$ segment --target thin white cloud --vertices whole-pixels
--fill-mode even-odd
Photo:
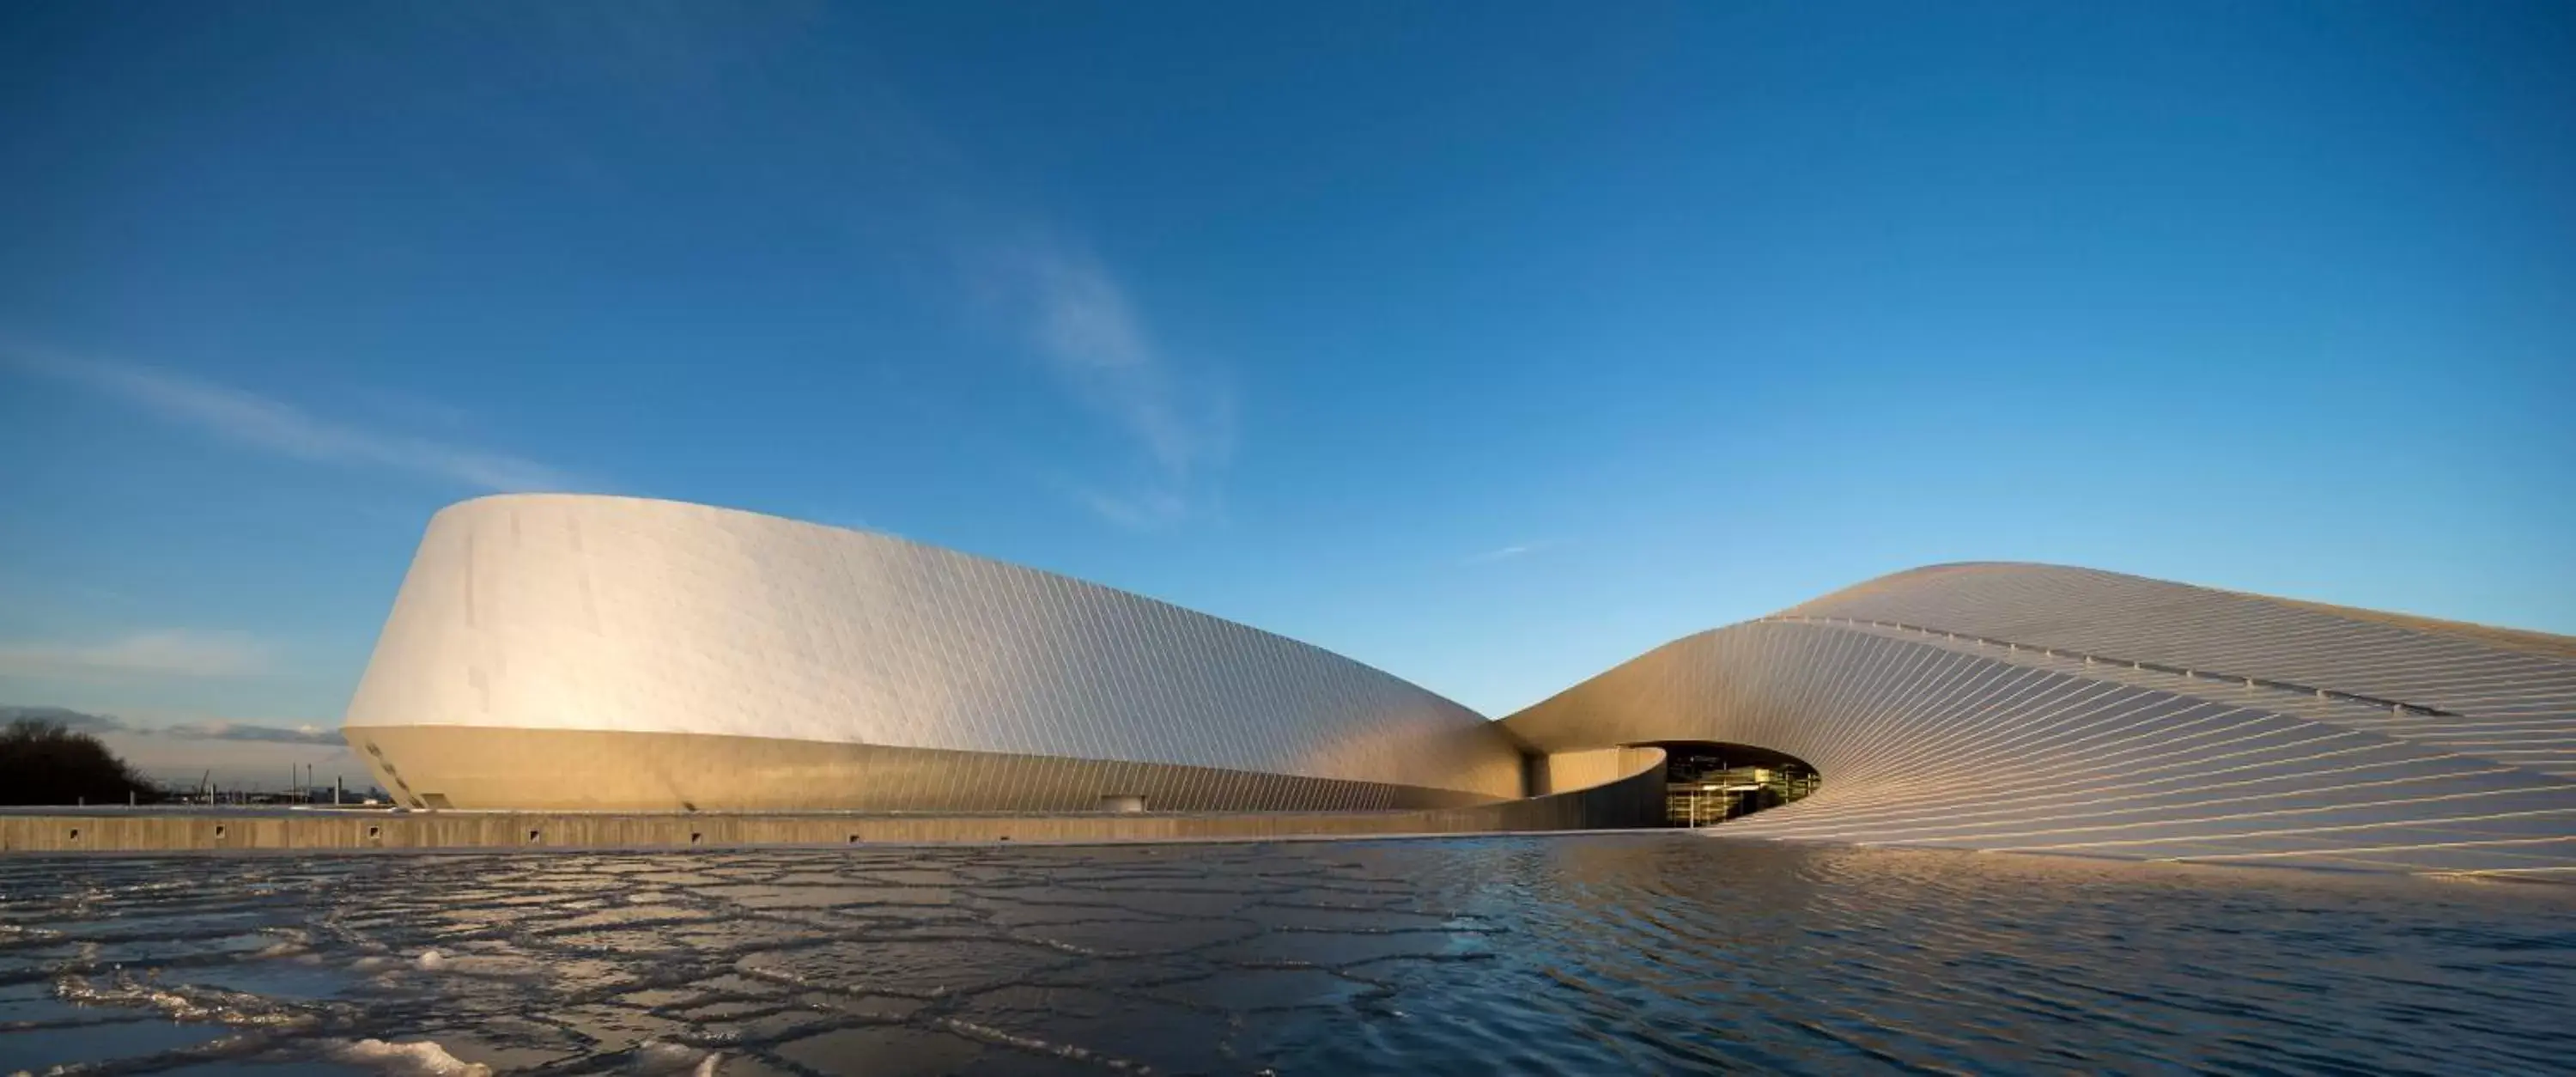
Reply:
[[[203,740],[336,746],[346,743],[339,729],[307,723],[291,727],[223,720],[178,724],[158,729],[139,729],[134,732],[186,740]]]
[[[1543,540],[1509,545],[1470,556],[1461,561],[1466,565],[1484,565],[1517,558],[1553,547],[1560,544],[1554,540]]]
[[[283,725],[225,719],[207,719],[158,725],[130,721],[118,715],[78,711],[56,706],[0,705],[0,723],[31,721],[59,726],[73,731],[104,735],[170,738],[176,740],[226,741],[287,744],[339,745],[345,742],[338,728],[309,722]]]
[[[403,471],[493,492],[566,489],[570,479],[560,471],[524,458],[428,438],[366,428],[317,416],[281,400],[163,370],[74,357],[49,350],[0,346],[0,360],[21,370],[83,384],[168,419],[237,443],[304,460]]]
[[[270,670],[274,651],[268,644],[242,633],[163,629],[136,632],[114,640],[87,644],[48,642],[0,642],[0,674],[33,677],[85,677],[103,675],[138,675],[211,678],[253,676]]]
[[[1234,442],[1231,399],[1222,391],[1189,381],[1189,374],[1160,350],[1118,279],[1098,258],[1080,246],[1050,241],[1015,246],[993,261],[1000,288],[1015,308],[1026,334],[1055,377],[1073,397],[1137,444],[1144,457],[1144,479],[1117,493],[1076,485],[1076,497],[1111,522],[1140,529],[1166,526],[1186,518],[1204,502],[1197,494],[1226,462]]]

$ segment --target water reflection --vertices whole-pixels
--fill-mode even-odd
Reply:
[[[0,861],[0,1073],[84,1062],[100,1073],[692,1073],[1407,1072],[1943,1069],[2543,1070],[2576,1056],[2576,889],[1873,849],[1788,846],[1675,835],[1146,847]]]

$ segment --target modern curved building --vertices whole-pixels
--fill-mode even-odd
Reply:
[[[1093,584],[874,534],[682,503],[599,496],[508,495],[452,505],[433,518],[348,712],[346,737],[395,795],[423,807],[672,810],[1063,811],[1140,802],[1156,810],[1345,810],[1466,806],[1522,796],[1522,754],[1505,733],[1468,709],[1389,675],[1302,643]]]
[[[1530,825],[1511,807],[1607,789],[1661,791],[1667,751],[1784,754],[1821,777],[1812,796],[1723,825],[1719,833],[1757,837],[2398,870],[2576,874],[2576,639],[2259,597],[2081,569],[2011,564],[1940,565],[1877,579],[1774,615],[1676,640],[1497,723],[1389,675],[1297,642],[1096,585],[877,535],[693,505],[610,497],[529,495],[470,500],[435,517],[352,705],[346,733],[388,788],[418,807],[697,810],[1342,812],[1447,809],[1442,826]],[[1629,808],[1547,816],[1589,824],[1650,822]]]

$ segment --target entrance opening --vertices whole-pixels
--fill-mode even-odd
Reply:
[[[1707,742],[1656,742],[1650,745],[1666,750],[1666,824],[1677,827],[1707,826],[1794,801],[1811,794],[1820,782],[1814,767],[1785,753],[1748,745]]]

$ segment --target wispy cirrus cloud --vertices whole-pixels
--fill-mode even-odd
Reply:
[[[1234,433],[1233,399],[1201,369],[1188,369],[1161,350],[1119,278],[1085,246],[1050,238],[1011,246],[984,260],[987,289],[1005,297],[1026,336],[1059,384],[1077,401],[1135,444],[1142,455],[1135,480],[1107,487],[1073,483],[1075,498],[1112,523],[1142,529],[1175,524],[1207,506],[1213,481],[1232,453]]]
[[[1469,566],[1491,564],[1518,558],[1561,545],[1557,540],[1539,540],[1508,545],[1469,556],[1460,563]]]
[[[242,633],[170,629],[137,631],[114,639],[87,643],[48,641],[0,641],[0,675],[83,678],[96,676],[133,675],[212,678],[254,676],[271,670],[275,650],[265,642]]]
[[[1076,500],[1110,523],[1136,530],[1150,530],[1178,523],[1190,516],[1193,508],[1191,501],[1178,491],[1150,486],[1117,493],[1087,486],[1075,486],[1070,490]]]
[[[377,429],[316,415],[285,401],[166,370],[81,357],[46,349],[0,344],[0,364],[94,389],[155,415],[235,443],[299,459],[345,466],[389,469],[491,491],[551,490],[569,488],[572,478],[555,468],[515,455],[475,448],[444,440]]]

